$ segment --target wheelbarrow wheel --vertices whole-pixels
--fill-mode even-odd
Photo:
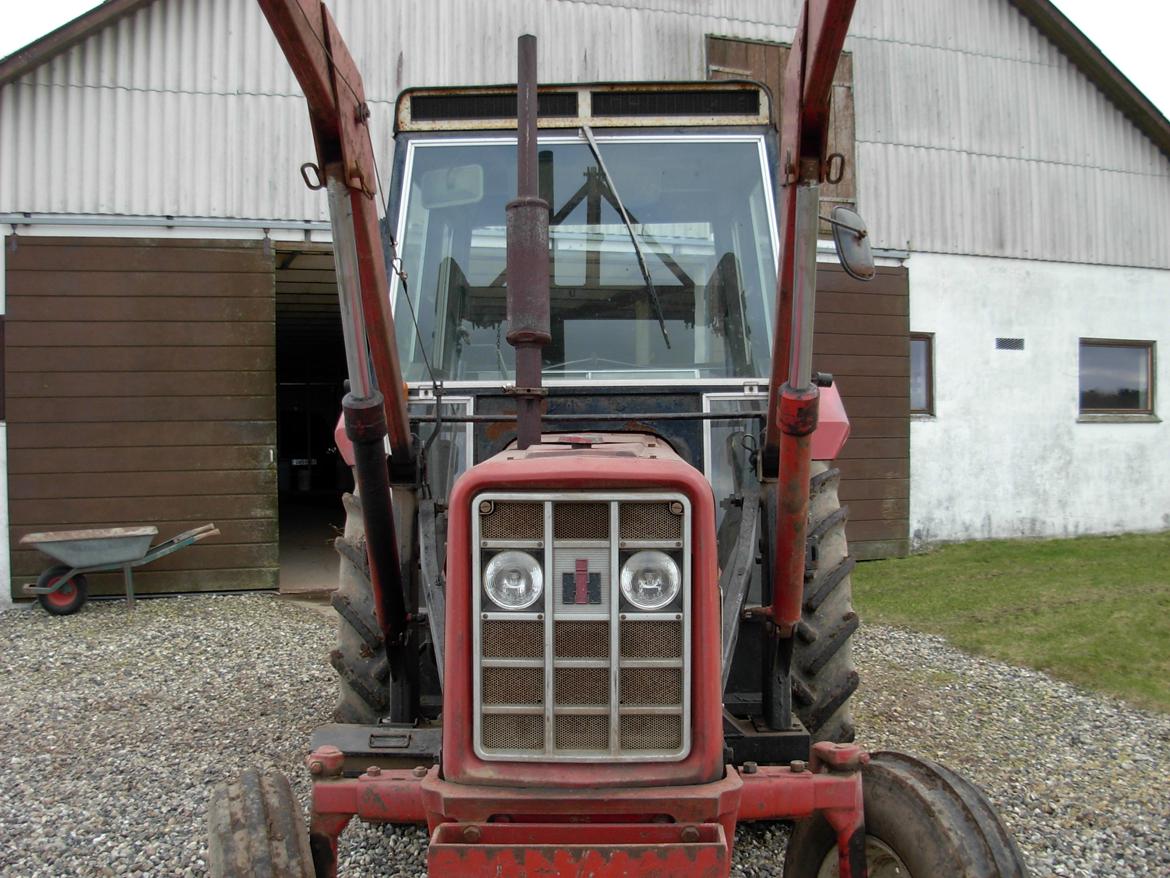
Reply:
[[[314,871],[309,838],[302,811],[285,776],[277,771],[260,772],[254,768],[246,770],[235,782],[220,785],[213,791],[208,807],[208,865],[210,878],[313,878]]]
[[[59,616],[70,615],[80,610],[87,600],[87,580],[84,574],[75,574],[72,578],[65,582],[55,592],[38,594],[37,598],[42,607],[50,614]],[[36,585],[40,588],[51,587],[65,576],[71,568],[64,566],[54,566],[43,571],[38,578]]]
[[[1025,878],[1028,874],[1018,847],[979,787],[942,766],[898,752],[878,752],[863,770],[864,817],[869,878],[994,878]],[[838,878],[836,835],[824,818],[817,815],[797,823],[789,839],[783,878]]]

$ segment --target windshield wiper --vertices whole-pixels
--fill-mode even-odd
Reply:
[[[590,127],[586,125],[582,129],[590,149],[609,188],[635,250],[639,267],[646,284],[647,290],[667,348],[671,346],[657,291],[652,281],[640,243],[612,178],[605,165]]]

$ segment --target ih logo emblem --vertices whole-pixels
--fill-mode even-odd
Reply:
[[[568,605],[601,605],[601,574],[588,572],[588,559],[577,559],[575,563],[575,571],[571,573],[567,572],[562,574],[563,604]]]

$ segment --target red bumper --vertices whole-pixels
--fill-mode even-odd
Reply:
[[[352,816],[370,822],[427,823],[432,834],[428,855],[428,873],[433,876],[552,876],[607,878],[629,875],[721,878],[729,873],[736,823],[741,821],[803,818],[821,812],[838,833],[839,849],[845,856],[851,841],[863,832],[860,766],[866,758],[854,745],[816,744],[810,766],[727,768],[724,778],[708,784],[583,790],[453,784],[440,778],[438,767],[409,771],[372,769],[358,778],[320,775],[313,788],[311,840],[323,874],[334,874],[338,837]]]
[[[428,874],[436,876],[465,876],[471,878],[529,878],[536,875],[562,878],[602,878],[606,876],[689,876],[693,878],[723,878],[729,871],[729,848],[723,827],[718,823],[683,826],[671,824],[463,824],[449,823],[438,826],[432,835],[428,855]]]

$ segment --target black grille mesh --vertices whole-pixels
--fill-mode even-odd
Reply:
[[[591,98],[593,116],[700,116],[758,115],[760,110],[759,92],[753,89],[737,90],[706,90],[593,92]]]
[[[555,747],[562,750],[605,751],[609,749],[609,716],[593,716],[561,715],[555,719]]]
[[[671,751],[681,747],[682,737],[681,717],[677,715],[630,715],[621,717],[620,736],[622,750]]]
[[[555,703],[559,706],[569,705],[576,706],[608,706],[610,699],[609,668],[571,668],[556,668],[554,672],[555,686]]]
[[[681,658],[682,650],[681,621],[637,621],[629,620],[622,624],[620,635],[621,645],[621,657],[626,658]]]
[[[544,747],[544,719],[542,715],[507,715],[489,714],[482,717],[482,741],[485,748],[495,750],[543,751]]]
[[[621,504],[619,508],[619,536],[621,540],[641,540],[676,541],[681,539],[683,517],[670,512],[670,504],[665,502],[632,502]]]
[[[507,704],[528,705],[538,705],[543,703],[544,668],[511,668],[487,667],[483,669],[481,694],[483,705],[503,705]]]
[[[543,504],[527,502],[510,502],[505,501],[496,503],[490,513],[481,515],[481,538],[491,540],[539,540],[543,538]]]
[[[517,101],[515,93],[448,95],[412,95],[411,100],[411,119],[417,121],[468,120],[491,119],[515,119],[517,114]],[[577,92],[572,92],[538,93],[538,116],[551,117],[572,117],[577,115]]]
[[[650,705],[673,706],[682,704],[682,674],[679,668],[623,668],[620,673],[620,696],[622,705]]]

